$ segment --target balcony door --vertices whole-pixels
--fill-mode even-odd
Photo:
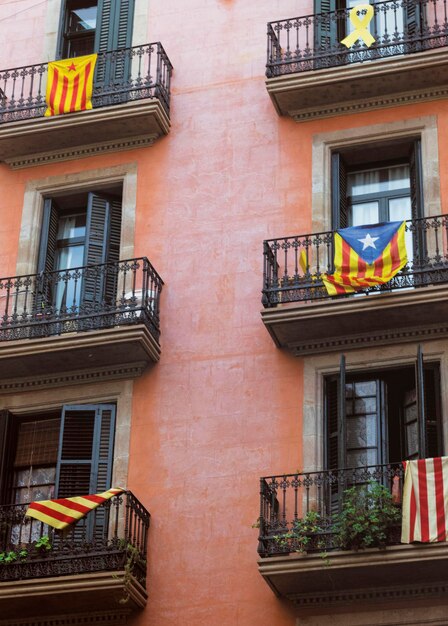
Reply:
[[[345,372],[345,360],[341,359],[341,370],[337,376],[325,380],[327,440],[326,452],[327,469],[366,467],[390,463],[399,463],[404,460],[438,456],[442,453],[442,440],[440,406],[440,373],[438,363],[424,363],[420,352],[416,362],[399,368],[353,372]]]
[[[316,68],[376,59],[388,56],[388,46],[391,46],[391,55],[415,51],[418,47],[421,19],[421,5],[416,1],[402,5],[393,1],[383,2],[379,5],[373,2],[365,2],[361,0],[314,0],[314,13],[321,16],[317,19],[315,31],[315,56],[319,59]],[[350,10],[361,4],[370,4],[374,6],[374,15],[368,26],[368,30],[375,39],[371,47],[367,47],[364,42],[360,40],[352,47],[348,49],[340,43],[355,28],[349,17]]]
[[[101,314],[114,307],[116,300],[117,278],[120,244],[121,218],[121,200],[118,196],[89,192],[59,199],[49,198],[45,200],[39,257],[37,271],[39,275],[35,309],[37,314],[58,318]]]
[[[0,529],[8,534],[7,543],[15,544],[37,539],[44,534],[48,534],[48,529],[37,523],[31,524],[31,536],[26,534],[23,523],[23,505],[36,500],[63,498],[102,492],[111,487],[114,436],[115,432],[115,405],[101,404],[97,405],[75,405],[65,406],[59,411],[38,415],[18,416],[4,410],[0,415],[0,449],[3,453],[0,469],[0,504],[10,506],[11,515],[4,517],[11,522],[9,527]],[[106,522],[105,509],[101,509],[74,530],[74,539],[100,537],[104,530]]]
[[[130,48],[132,44],[132,38],[134,11],[134,0],[63,0],[59,41],[58,58],[68,58],[95,53],[99,53],[94,80],[94,84],[103,105],[106,92],[112,89],[115,95],[115,102],[121,101],[118,86],[128,81],[131,67],[131,60],[129,55],[125,56],[114,54],[103,54]],[[122,92],[122,99],[125,99],[126,92]]]

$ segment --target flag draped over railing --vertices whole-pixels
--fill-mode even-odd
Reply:
[[[29,506],[25,515],[36,519],[57,529],[62,530],[71,524],[81,519],[91,511],[114,496],[124,492],[122,488],[112,488],[107,491],[99,494],[95,494],[50,500],[32,502]]]
[[[436,458],[416,460],[404,462],[405,470],[402,510],[402,543],[421,542],[439,542],[448,540],[448,457],[438,457]]]
[[[93,78],[97,57],[97,53],[84,56],[56,61],[48,62],[48,78],[46,90],[46,100],[47,108],[45,112],[45,117],[85,110],[92,109]]]
[[[322,277],[326,290],[330,296],[356,292],[370,286],[385,284],[402,269],[407,262],[407,256],[405,242],[405,221],[352,227],[338,230],[334,235],[334,272]]]

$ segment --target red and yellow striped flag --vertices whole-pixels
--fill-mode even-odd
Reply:
[[[414,460],[405,462],[405,477],[403,491],[402,516],[402,534],[401,543],[422,542],[443,542],[448,540],[448,456],[428,459]]]
[[[345,228],[335,232],[334,239],[334,272],[323,277],[324,286],[330,296],[355,292],[367,287],[384,284],[390,281],[407,263],[407,255],[405,243],[405,237],[406,221]]]
[[[46,100],[47,108],[45,112],[45,117],[85,110],[92,109],[93,78],[97,57],[97,53],[84,56],[56,61],[48,62],[48,78],[46,92]]]
[[[25,515],[36,519],[60,530],[64,529],[71,524],[81,519],[88,513],[114,496],[124,492],[122,488],[112,488],[107,491],[99,494],[32,502],[29,506]]]

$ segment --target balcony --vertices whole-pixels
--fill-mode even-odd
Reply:
[[[288,348],[294,355],[314,354],[375,345],[413,341],[425,338],[448,336],[448,214],[436,217],[407,220],[406,225],[406,245],[408,252],[408,264],[387,284],[368,288],[354,295],[329,296],[323,286],[322,275],[333,271],[334,231],[268,240],[264,242],[264,282],[262,302],[265,309],[262,313],[262,319],[277,346]]]
[[[98,379],[102,376],[118,376],[120,371],[127,377],[137,376],[148,364],[159,360],[160,350],[159,300],[163,282],[146,257],[24,276],[0,279],[0,372],[1,388],[5,391],[31,379],[36,383],[41,379],[50,382],[52,377],[80,371],[93,371]]]
[[[91,110],[44,118],[46,107],[45,99],[48,63],[44,63],[0,71],[0,160],[15,168],[41,164],[54,160],[75,158],[94,155],[107,150],[120,150],[147,145],[169,132],[171,64],[161,44],[157,42],[136,47],[99,54],[96,66]],[[110,67],[110,80],[98,81],[98,68]]]
[[[129,613],[145,606],[147,598],[145,581],[147,562],[147,538],[150,520],[150,514],[131,492],[126,492],[103,504],[65,531],[57,531],[32,518],[24,517],[27,507],[26,503],[0,507],[0,608],[2,619],[14,619],[32,625],[39,616],[55,617],[81,612],[84,606],[86,612],[115,612],[117,620],[120,613]]]
[[[376,108],[419,102],[425,99],[435,99],[447,96],[448,70],[448,22],[444,0],[390,0],[372,4],[374,13],[368,29],[376,41],[368,48],[362,39],[349,48],[340,43],[352,28],[349,17],[350,9],[344,9],[272,22],[268,24],[267,89],[279,114],[288,115],[298,121],[344,114]]]
[[[355,548],[349,546],[337,523],[338,517],[344,505],[341,496],[346,488],[356,486],[370,492],[376,484],[391,494],[387,506],[396,508],[395,515],[399,521],[401,510],[401,492],[403,480],[403,467],[401,463],[368,467],[266,477],[261,479],[260,488],[259,571],[276,594],[292,601],[299,607],[300,615],[387,608],[412,607],[414,602],[425,600],[434,604],[444,596],[447,582],[448,547],[446,543],[430,544],[400,544],[400,522],[396,522],[387,529],[381,547]],[[308,519],[308,527],[302,523]]]

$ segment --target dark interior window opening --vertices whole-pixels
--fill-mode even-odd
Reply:
[[[64,21],[63,42],[63,58],[69,58],[92,54],[95,47],[95,37],[97,22],[97,8],[98,3],[94,0],[73,0],[67,2]]]
[[[422,188],[421,140],[417,138],[407,138],[391,142],[376,142],[342,149],[332,153],[332,217],[333,229],[383,222],[407,220],[423,217],[424,213]]]
[[[424,457],[432,457],[442,455],[441,399],[440,394],[440,363],[424,363],[420,382],[416,367],[412,364],[398,368],[352,372],[336,377],[327,377],[325,381],[327,438],[327,469],[374,466],[389,463],[398,463],[402,461],[421,457],[420,415],[424,416]],[[420,394],[423,394],[424,411],[419,411]]]
[[[0,465],[0,502],[4,504],[22,504],[37,500],[76,496],[105,491],[111,487],[112,462],[115,427],[115,404],[99,404],[97,405],[67,405],[58,410],[46,413],[23,416],[4,411],[0,414],[0,450],[3,452]]]

